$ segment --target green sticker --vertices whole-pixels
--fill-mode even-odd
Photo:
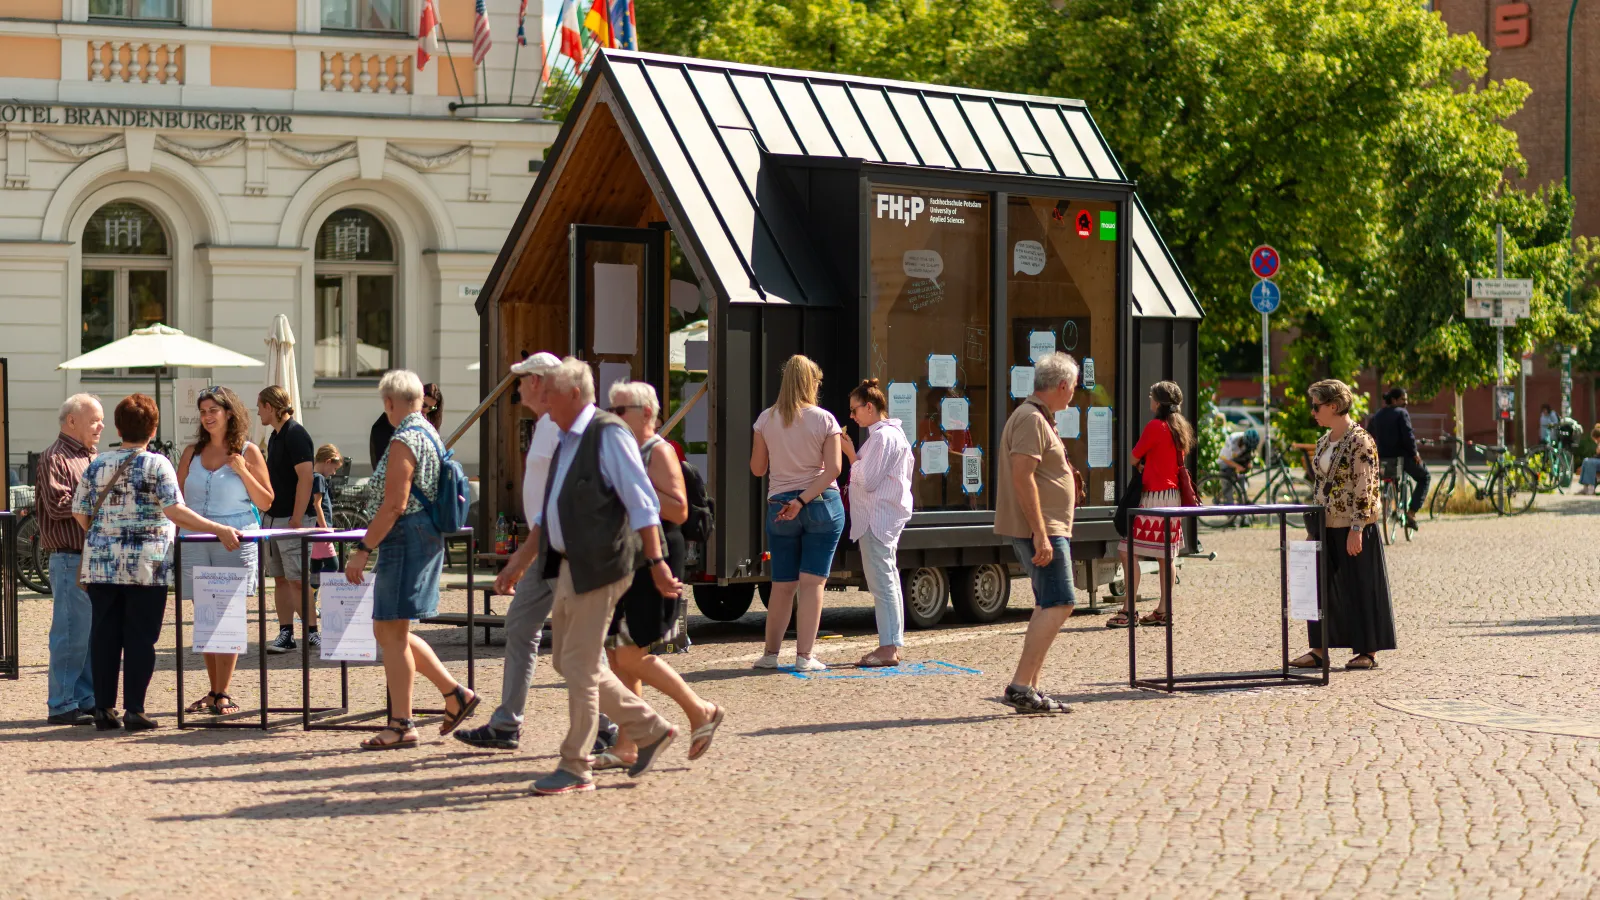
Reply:
[[[1101,240],[1116,241],[1116,229],[1117,213],[1113,211],[1100,211],[1099,216],[1099,235]]]

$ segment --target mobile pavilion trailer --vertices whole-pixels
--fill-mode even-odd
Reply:
[[[594,64],[478,300],[485,392],[524,354],[539,350],[575,353],[595,366],[601,396],[618,377],[650,381],[672,411],[704,389],[706,394],[672,434],[706,475],[718,518],[709,546],[691,549],[690,581],[700,610],[713,618],[737,618],[764,580],[764,489],[748,468],[753,420],[776,397],[782,363],[795,352],[814,358],[826,372],[821,403],[848,426],[846,394],[863,377],[879,377],[916,448],[915,512],[898,551],[913,625],[937,622],[953,595],[958,613],[990,619],[1003,610],[1016,560],[992,531],[993,483],[1006,472],[992,454],[1006,417],[1031,387],[1031,356],[1053,348],[1078,357],[1084,374],[1072,407],[1057,420],[1075,465],[1088,476],[1089,504],[1078,512],[1072,549],[1083,584],[1117,554],[1111,515],[1114,489],[1128,470],[1127,451],[1148,417],[1147,385],[1165,378],[1182,384],[1193,416],[1199,305],[1082,102],[607,50]],[[485,521],[515,511],[530,422],[517,404],[500,403],[481,428]],[[846,541],[834,563],[840,582],[859,580],[859,559]]]

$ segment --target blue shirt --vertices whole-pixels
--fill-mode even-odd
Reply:
[[[658,498],[642,461],[637,442],[627,429],[608,428],[602,433],[599,450],[600,469],[605,485],[616,492],[626,507],[632,529],[639,530],[660,524]],[[532,524],[545,526],[545,509],[558,510],[558,501],[562,487],[585,431],[594,418],[597,408],[590,403],[579,414],[569,429],[560,432],[547,503],[532,518]],[[564,554],[566,548],[559,515],[551,517],[547,529],[551,549]]]

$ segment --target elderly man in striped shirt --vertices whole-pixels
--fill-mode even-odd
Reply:
[[[70,513],[74,491],[94,456],[104,425],[103,407],[93,395],[79,393],[68,398],[59,410],[60,435],[39,458],[36,479],[36,509],[41,531],[41,545],[50,552],[49,574],[53,599],[53,617],[49,634],[48,723],[64,725],[82,725],[92,723],[95,697],[90,665],[89,646],[92,612],[90,600],[77,581],[86,533]]]

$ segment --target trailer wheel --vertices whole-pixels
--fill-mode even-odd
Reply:
[[[747,583],[724,585],[711,584],[693,585],[692,592],[695,603],[701,614],[712,620],[725,622],[734,621],[742,617],[749,609],[752,603],[754,594],[754,585]]]
[[[942,568],[925,567],[901,571],[901,582],[903,602],[907,622],[914,628],[925,629],[934,627],[943,619],[949,604],[950,587],[947,573]]]
[[[1004,565],[992,563],[976,566],[959,568],[952,571],[950,588],[954,609],[959,618],[969,623],[986,623],[996,621],[1005,611],[1009,602],[1011,583],[1009,572]]]

